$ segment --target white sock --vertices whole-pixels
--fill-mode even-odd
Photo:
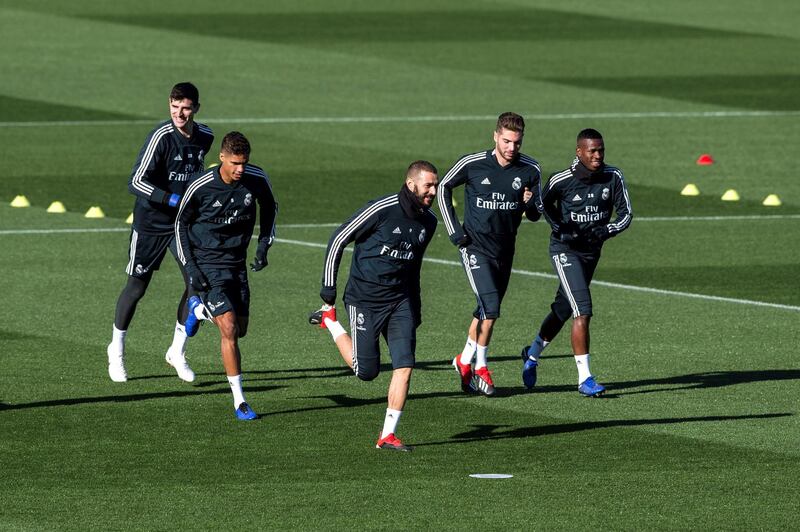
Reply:
[[[395,433],[397,425],[402,414],[402,411],[387,408],[382,432],[381,433],[381,439],[389,434]]]
[[[477,343],[468,336],[467,341],[461,354],[460,359],[461,364],[471,364],[471,363],[476,351]]]
[[[184,325],[183,325],[178,322],[176,322],[172,344],[170,350],[177,352],[182,354],[185,350],[185,346],[188,338],[186,334]]]
[[[120,330],[113,326],[112,337],[111,344],[119,351],[124,351],[124,345],[127,332],[126,330]]]
[[[230,385],[233,396],[234,408],[237,409],[241,403],[246,402],[244,396],[242,386],[241,378],[241,374],[234,376],[228,376],[227,378]]]
[[[575,360],[578,371],[578,383],[579,385],[584,382],[587,378],[591,377],[591,374],[589,364],[590,355],[589,353],[582,355],[575,355]]]
[[[487,358],[488,346],[476,345],[476,351],[475,368],[476,370],[487,366]]]
[[[536,338],[532,342],[528,350],[528,357],[538,362],[538,360],[541,354],[544,349],[550,342],[542,339],[540,335],[537,334]]]
[[[341,335],[346,333],[346,331],[340,323],[329,318],[325,318],[324,322],[327,328],[331,334],[334,341]]]

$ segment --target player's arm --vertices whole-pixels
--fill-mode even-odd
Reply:
[[[468,235],[464,232],[463,228],[458,219],[452,200],[453,189],[463,184],[466,180],[468,176],[468,163],[472,160],[471,156],[465,156],[460,159],[445,175],[440,182],[438,187],[437,198],[439,209],[451,242],[460,247],[468,245],[470,240]]]
[[[260,232],[254,261],[251,265],[251,271],[259,271],[268,265],[267,254],[275,239],[276,229],[275,225],[278,211],[278,204],[274,196],[268,176],[264,173],[264,186],[258,198],[259,206],[260,228]]]
[[[526,188],[526,196],[530,193],[530,197],[526,198],[524,204],[525,214],[526,218],[532,222],[536,222],[542,216],[543,206],[542,200],[541,181],[540,171],[538,167],[532,178],[531,186]]]
[[[334,305],[337,297],[337,277],[342,255],[345,248],[349,243],[364,236],[373,231],[379,221],[381,201],[371,203],[359,210],[349,219],[335,230],[329,240],[326,250],[320,294],[321,299],[327,304]]]
[[[428,235],[427,239],[423,244],[418,255],[415,259],[414,269],[411,273],[409,281],[410,287],[410,301],[415,314],[415,326],[419,326],[422,322],[421,287],[421,271],[424,255],[429,244],[432,240],[437,227],[438,221],[433,213],[429,211],[428,213],[432,219],[431,225],[426,228]]]
[[[174,225],[176,244],[178,255],[178,259],[187,275],[189,279],[189,283],[194,290],[198,292],[203,292],[207,291],[209,287],[207,279],[197,265],[193,252],[189,236],[189,228],[196,218],[197,214],[197,204],[196,195],[197,187],[190,186],[193,183],[197,183],[197,181],[192,181],[187,189],[187,193],[180,202],[178,214]]]
[[[151,176],[158,170],[159,161],[163,160],[167,151],[166,138],[163,127],[155,130],[148,136],[136,160],[129,180],[128,189],[133,194],[153,202],[168,205],[176,208],[181,196],[156,187]]]
[[[621,170],[614,168],[614,209],[616,213],[615,219],[608,224],[592,228],[591,233],[591,240],[602,242],[617,235],[629,227],[632,220],[632,210],[628,193]]]
[[[541,194],[542,215],[551,227],[554,233],[559,233],[560,229],[560,209],[558,200],[559,194],[556,184],[553,180],[554,175],[550,179]]]

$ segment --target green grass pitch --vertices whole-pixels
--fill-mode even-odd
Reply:
[[[221,3],[201,0],[194,3],[0,0],[0,146],[0,270],[3,274],[0,334],[0,530],[518,529],[790,529],[794,527],[800,470],[800,423],[797,410],[800,202],[795,149],[799,141],[800,9],[792,0],[697,2],[494,0]],[[521,226],[514,273],[489,355],[499,395],[491,399],[461,395],[449,360],[460,350],[474,301],[441,225],[423,268],[423,322],[418,339],[418,365],[399,433],[416,451],[400,455],[373,449],[383,418],[389,366],[373,383],[360,383],[342,365],[327,333],[305,323],[316,304],[324,245],[333,227],[369,199],[399,188],[404,168],[414,159],[430,159],[443,172],[462,154],[490,147],[493,118],[506,109],[522,113],[529,123],[523,151],[539,159],[546,175],[570,164],[577,131],[594,126],[606,136],[607,161],[624,169],[636,216],[630,230],[607,244],[593,287],[592,370],[608,389],[607,399],[580,398],[567,333],[546,350],[535,393],[522,391],[518,353],[538,328],[557,286],[547,261],[547,228],[541,223]],[[200,116],[218,135],[240,129],[253,143],[252,161],[269,171],[280,206],[278,238],[266,270],[252,275],[251,329],[241,342],[246,398],[263,417],[254,423],[236,422],[219,358],[218,332],[206,325],[188,347],[189,361],[199,377],[194,385],[183,384],[164,362],[181,288],[177,268],[168,257],[138,309],[127,340],[129,383],[113,384],[106,375],[105,350],[124,273],[132,196],[125,190],[130,169],[147,132],[167,115],[167,94],[173,83],[189,79],[202,91]],[[108,215],[99,221],[82,217],[95,204]],[[66,215],[44,212],[55,199],[67,205]],[[474,479],[472,473],[507,473],[511,479]],[[699,186],[698,198],[678,194],[688,182]],[[31,208],[9,207],[16,194],[28,197]],[[739,202],[719,201],[727,188],[739,191]],[[782,207],[762,206],[768,194],[778,194]],[[713,166],[694,164],[701,153],[713,154]]]

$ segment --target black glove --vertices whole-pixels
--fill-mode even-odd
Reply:
[[[336,301],[336,287],[325,287],[323,286],[320,292],[320,296],[323,302],[329,305],[334,306]]]
[[[588,241],[591,243],[601,243],[608,239],[611,236],[607,226],[603,225],[592,228],[587,236]]]
[[[461,248],[469,246],[472,242],[470,236],[465,233],[460,237],[457,238],[455,234],[450,237],[452,242],[458,247]]]
[[[189,283],[193,290],[199,293],[206,292],[209,290],[210,286],[208,280],[201,270],[196,265],[188,262],[184,269],[189,279]]]
[[[253,263],[251,265],[251,269],[253,272],[257,272],[261,270],[268,265],[267,254],[269,246],[266,240],[264,240],[259,242],[255,255]]]
[[[559,241],[563,242],[564,243],[570,243],[575,241],[579,239],[577,233],[571,232],[573,233],[559,233],[556,235]]]

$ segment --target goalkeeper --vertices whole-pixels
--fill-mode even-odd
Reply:
[[[605,392],[605,387],[596,382],[590,371],[589,326],[592,313],[592,301],[589,287],[605,241],[628,228],[632,219],[631,205],[621,169],[604,164],[604,142],[600,133],[593,129],[584,129],[577,136],[576,157],[570,167],[551,176],[542,194],[544,214],[552,229],[549,247],[549,253],[560,283],[550,312],[545,318],[534,341],[522,350],[523,367],[522,374],[524,384],[529,390],[535,386],[539,360],[542,350],[554,339],[568,319],[572,316],[571,343],[578,371],[578,390],[582,395],[596,397]],[[611,222],[612,211],[616,211],[616,218]]]

